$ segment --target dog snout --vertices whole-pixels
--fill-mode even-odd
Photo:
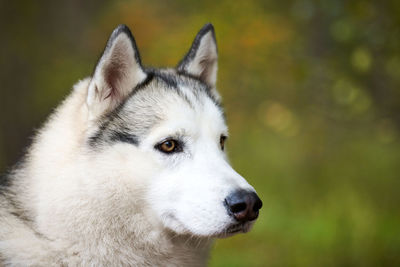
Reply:
[[[225,200],[225,203],[229,214],[234,217],[237,221],[244,222],[255,220],[259,214],[259,210],[262,206],[262,202],[256,193],[251,191],[242,190],[238,190],[229,195]]]

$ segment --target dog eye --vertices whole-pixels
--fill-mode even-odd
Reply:
[[[178,152],[182,151],[180,143],[177,141],[172,139],[168,139],[156,145],[155,148],[164,153],[170,154],[171,153]]]
[[[227,136],[221,135],[220,138],[220,144],[221,150],[224,150],[225,142],[227,138]]]

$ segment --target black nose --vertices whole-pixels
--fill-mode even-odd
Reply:
[[[245,222],[255,220],[258,216],[259,210],[262,206],[262,202],[255,192],[248,191],[242,190],[238,190],[229,195],[225,200],[225,203],[227,207],[229,214],[237,220],[241,222]]]

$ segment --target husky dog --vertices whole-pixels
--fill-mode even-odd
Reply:
[[[206,266],[208,252],[213,239],[248,231],[258,216],[262,203],[252,186],[229,166],[224,150],[224,143],[228,135],[220,97],[216,89],[217,49],[213,25],[207,24],[198,33],[189,51],[176,68],[155,69],[143,67],[134,38],[126,25],[118,26],[113,32],[92,76],[77,83],[71,94],[51,116],[35,138],[23,161],[6,176],[0,188],[0,265],[25,266]]]

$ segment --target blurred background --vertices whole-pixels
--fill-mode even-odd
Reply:
[[[233,165],[257,190],[264,203],[259,219],[251,233],[216,241],[210,261],[210,266],[400,266],[400,2],[395,0],[380,1],[342,0],[317,1],[307,0],[272,1],[251,0],[243,1],[103,1],[9,1],[1,0],[0,5],[0,25],[1,31],[0,54],[0,169],[2,173],[21,156],[32,135],[52,110],[68,93],[75,82],[90,75],[110,33],[117,24],[124,23],[130,27],[135,37],[145,66],[174,66],[186,52],[198,30],[207,22],[214,23],[219,49],[219,89],[223,97],[231,136],[227,145]]]

